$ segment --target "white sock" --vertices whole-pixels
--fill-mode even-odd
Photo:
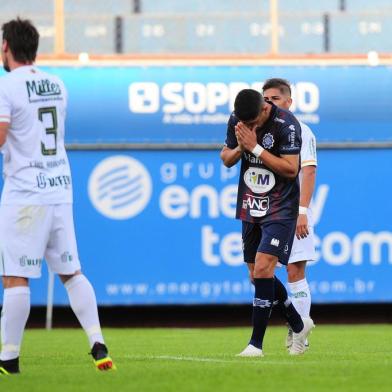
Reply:
[[[24,331],[30,310],[30,289],[26,286],[18,286],[15,287],[4,289],[3,303],[1,319],[1,335],[2,349],[0,355],[0,360],[9,360],[19,357],[20,349]]]
[[[287,283],[290,291],[292,303],[297,311],[301,316],[306,318],[310,317],[311,299],[311,295],[309,287],[306,279],[291,283]]]
[[[95,342],[105,343],[102,335],[98,313],[96,298],[93,287],[84,275],[80,274],[81,275],[76,275],[67,281],[64,285],[67,291],[71,307],[88,337],[91,348]]]

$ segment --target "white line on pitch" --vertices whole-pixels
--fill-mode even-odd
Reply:
[[[128,355],[125,357],[129,359],[140,360],[158,360],[181,361],[198,362],[221,363],[230,363],[253,364],[266,364],[271,365],[275,364],[284,365],[295,365],[296,363],[295,361],[279,360],[271,360],[264,358],[249,360],[251,358],[236,359],[230,360],[211,358],[196,357],[178,356],[171,356],[167,355],[157,356],[136,356]],[[319,363],[312,361],[306,361],[306,364]]]
[[[230,360],[224,360],[211,358],[193,357],[173,356],[169,356],[165,355],[163,356],[156,356],[151,358],[156,359],[163,359],[177,361],[186,361],[205,362],[228,363],[232,363],[234,361]]]
[[[129,359],[142,360],[159,360],[182,361],[204,362],[225,363],[259,363],[259,361],[249,361],[233,360],[229,360],[210,358],[197,357],[177,356],[170,356],[166,355],[158,356],[136,356],[128,355],[125,357]]]

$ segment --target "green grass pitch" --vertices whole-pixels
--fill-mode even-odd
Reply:
[[[201,391],[258,391],[305,392],[334,391],[371,392],[392,391],[392,327],[387,325],[343,326],[317,326],[311,337],[311,348],[304,356],[289,357],[284,347],[285,327],[269,327],[264,344],[265,357],[256,359],[235,357],[246,345],[251,328],[180,329],[105,329],[105,337],[118,370],[114,372],[100,373],[95,370],[88,352],[87,341],[82,330],[66,329],[57,329],[48,332],[43,330],[26,330],[21,361],[22,375],[8,377],[0,376],[0,391],[46,392],[67,391],[111,392],[134,391]]]

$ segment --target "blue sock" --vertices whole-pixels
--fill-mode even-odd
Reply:
[[[303,322],[301,317],[288,297],[287,291],[285,287],[279,279],[275,275],[274,279],[275,295],[275,300],[279,300],[279,306],[283,313],[283,314],[291,328],[296,333],[300,332],[304,328]]]
[[[263,340],[270,316],[274,299],[274,278],[254,278],[255,291],[255,295],[253,303],[253,315],[252,319],[253,325],[253,330],[250,342],[249,343],[254,346],[261,349],[262,348]]]

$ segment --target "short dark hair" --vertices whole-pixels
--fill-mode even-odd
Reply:
[[[39,33],[30,20],[24,20],[17,18],[2,25],[3,37],[3,41],[6,41],[10,49],[15,60],[20,63],[30,63],[35,61],[39,42]]]
[[[242,89],[237,95],[235,99],[234,106],[234,113],[237,118],[242,121],[250,121],[256,119],[260,113],[262,107],[264,103],[264,100],[262,96],[258,91],[251,89]]]
[[[262,88],[263,92],[267,90],[267,89],[274,88],[279,89],[282,94],[285,94],[290,96],[291,98],[291,88],[290,83],[286,79],[278,78],[273,78],[266,80]]]

